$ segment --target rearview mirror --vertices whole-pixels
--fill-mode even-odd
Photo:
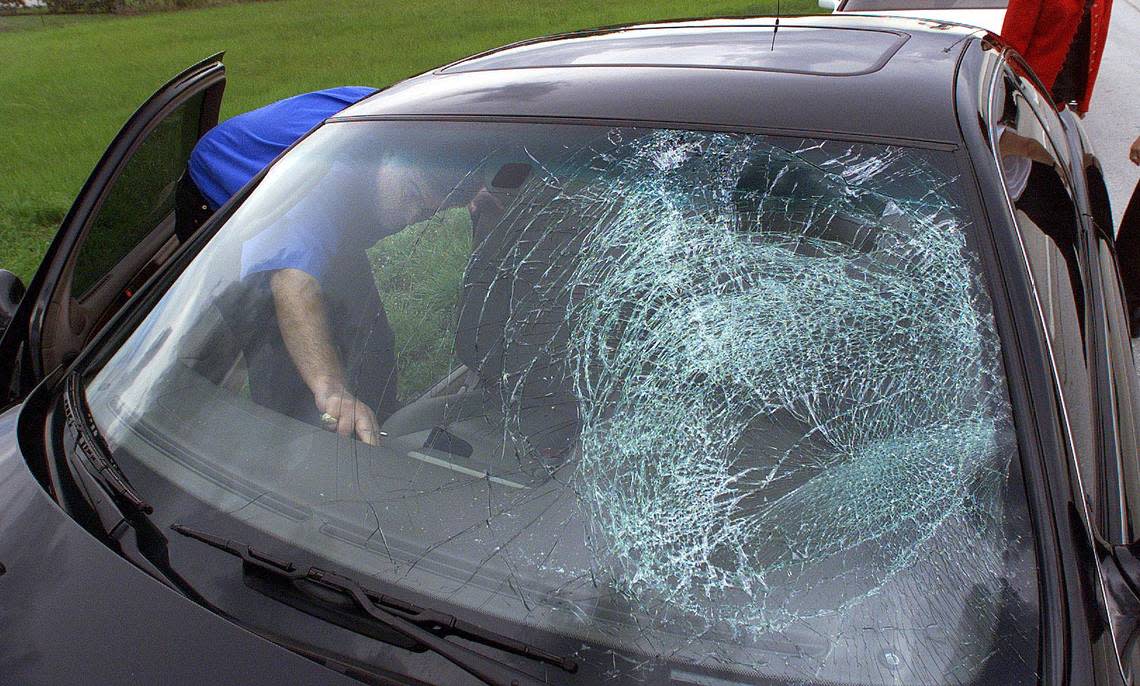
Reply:
[[[838,8],[840,0],[818,0],[818,6],[823,9],[829,10],[834,12]]]
[[[22,298],[25,292],[25,287],[21,280],[16,275],[9,271],[0,269],[0,334],[6,329],[14,316]]]

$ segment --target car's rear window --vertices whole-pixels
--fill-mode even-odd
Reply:
[[[133,484],[155,507],[155,518],[213,531],[295,559],[317,560],[404,592],[576,657],[580,674],[550,673],[551,683],[692,683],[902,684],[1035,683],[1039,624],[1037,570],[999,342],[961,180],[952,153],[826,138],[604,126],[474,122],[365,122],[328,123],[277,163],[88,385],[93,413]],[[234,569],[186,575],[217,606],[228,609],[248,588],[207,591]]]

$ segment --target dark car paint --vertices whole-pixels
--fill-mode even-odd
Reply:
[[[479,58],[462,62],[466,71],[456,72],[446,67],[400,83],[341,112],[337,119],[434,115],[579,118],[692,124],[717,127],[749,127],[767,130],[809,131],[902,140],[958,141],[958,130],[952,107],[952,84],[957,56],[965,39],[980,30],[951,26],[938,30],[914,30],[935,24],[866,17],[802,17],[785,19],[781,26],[877,28],[902,32],[909,38],[880,70],[856,76],[824,76],[772,71],[670,67],[552,67],[478,71]],[[757,21],[756,49],[768,49],[771,37],[769,20]],[[670,24],[677,27],[724,26],[727,20]],[[641,30],[662,31],[659,24]]]
[[[20,409],[18,405],[0,416],[0,516],[5,535],[0,535],[0,561],[7,570],[0,578],[0,684],[151,684],[260,683],[270,674],[294,684],[356,684],[360,683],[283,649],[206,610],[114,554],[64,513],[35,479],[12,438]]]
[[[1052,386],[1049,353],[998,172],[978,124],[977,88],[982,48],[972,32],[954,28],[944,32],[918,31],[896,55],[910,65],[858,77],[815,77],[769,73],[747,80],[731,70],[673,68],[550,68],[442,75],[436,71],[396,86],[345,112],[341,118],[519,116],[600,118],[675,122],[708,127],[735,126],[772,130],[816,128],[856,137],[966,143],[960,152],[990,224],[992,245],[980,251],[995,291],[994,302],[1023,455],[1029,502],[1035,514],[1045,617],[1043,682],[1061,684],[1124,684],[1103,606],[1136,607],[1134,590],[1119,572],[1112,548],[1094,540],[1074,489],[1074,468],[1063,429],[1064,411]],[[15,408],[0,417],[0,561],[8,570],[0,579],[0,626],[16,628],[19,638],[0,647],[0,680],[14,677],[13,683],[119,683],[125,680],[160,683],[241,682],[342,683],[345,678],[276,646],[197,605],[113,553],[60,509],[42,488],[53,480],[37,442],[21,435],[27,465],[16,443]],[[860,23],[915,29],[916,23],[860,18]],[[46,619],[43,603],[26,603],[32,597],[50,599],[58,613]],[[833,97],[843,103],[842,117],[818,104]],[[874,79],[848,85],[833,81],[846,78]],[[765,87],[735,93],[746,83],[757,86],[761,78]],[[684,103],[673,103],[677,90],[688,95]],[[40,403],[55,390],[46,387],[40,390]],[[966,65],[951,88],[959,60]],[[204,242],[204,234],[187,249],[192,252]]]

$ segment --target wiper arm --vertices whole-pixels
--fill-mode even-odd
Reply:
[[[111,456],[110,450],[95,424],[83,393],[83,385],[78,374],[71,374],[66,381],[63,396],[64,413],[69,424],[75,427],[78,445],[87,459],[77,466],[108,492],[118,507],[103,522],[117,522],[125,516],[131,520],[136,536],[137,556],[123,551],[124,556],[148,572],[192,599],[244,626],[249,630],[294,652],[351,678],[370,684],[406,683],[406,678],[394,678],[393,673],[340,656],[329,654],[279,635],[245,624],[213,605],[176,571],[170,565],[165,538],[148,517],[154,510],[135,490]]]
[[[170,527],[180,534],[207,544],[241,559],[246,567],[290,583],[307,582],[346,596],[381,628],[398,634],[416,646],[422,646],[440,655],[487,684],[494,686],[541,686],[543,682],[511,666],[449,641],[444,637],[454,635],[516,655],[553,665],[571,673],[577,670],[577,663],[569,658],[555,655],[530,644],[503,636],[445,613],[418,606],[364,587],[354,580],[334,572],[314,567],[303,570],[293,563],[260,551],[242,543],[220,537],[179,524]]]
[[[93,477],[121,503],[127,505],[132,512],[150,515],[154,509],[135,490],[112,457],[111,452],[99,431],[83,395],[79,373],[72,373],[67,380],[64,395],[64,410],[67,421],[76,428],[78,444],[94,468]]]

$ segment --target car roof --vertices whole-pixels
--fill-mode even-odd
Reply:
[[[977,29],[925,20],[844,15],[781,18],[773,42],[774,18],[728,18],[632,25],[569,33],[518,43],[468,58],[397,84],[343,111],[334,119],[359,118],[518,116],[600,119],[716,127],[742,127],[957,143],[959,137],[953,104],[954,80],[958,57],[971,37],[985,34]]]

